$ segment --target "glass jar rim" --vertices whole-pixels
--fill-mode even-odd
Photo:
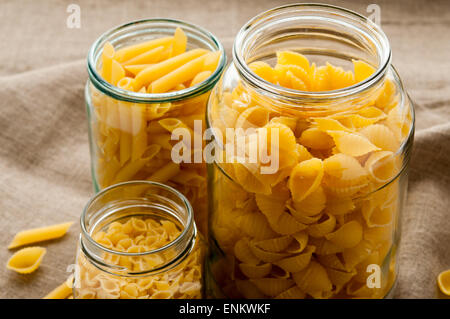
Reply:
[[[182,193],[171,187],[161,183],[149,181],[139,180],[137,181],[131,181],[115,184],[103,189],[92,197],[85,206],[80,218],[81,234],[81,238],[86,238],[90,244],[104,252],[117,255],[131,257],[140,257],[163,252],[180,243],[188,233],[192,229],[194,240],[197,232],[193,217],[193,209],[189,201]],[[100,244],[93,239],[86,226],[86,219],[88,211],[92,204],[99,198],[114,189],[128,185],[140,185],[155,186],[169,192],[179,198],[185,206],[188,218],[181,233],[172,241],[165,245],[159,248],[142,252],[125,252],[114,250]]]
[[[106,94],[116,99],[136,103],[155,103],[172,102],[181,100],[199,95],[211,90],[219,79],[226,65],[226,54],[223,46],[215,35],[203,28],[197,25],[180,20],[160,18],[147,19],[137,20],[117,26],[103,33],[92,45],[88,53],[87,60],[87,69],[90,80],[97,89]],[[104,80],[97,70],[96,65],[98,53],[103,49],[103,44],[115,35],[128,29],[132,30],[133,27],[147,24],[167,24],[167,26],[177,26],[181,28],[189,29],[199,33],[214,45],[220,53],[220,57],[218,65],[214,72],[206,79],[195,86],[172,92],[160,93],[143,93],[127,91],[111,84]]]
[[[233,56],[233,61],[239,73],[250,83],[259,89],[270,95],[287,99],[300,100],[300,99],[311,100],[334,100],[354,95],[359,93],[372,87],[382,79],[387,71],[392,57],[390,46],[387,37],[380,27],[369,19],[358,13],[338,6],[316,3],[297,3],[280,6],[261,13],[250,20],[240,29],[235,39],[232,52]],[[294,8],[299,9],[309,9],[314,10],[318,13],[322,12],[329,13],[333,13],[351,19],[355,22],[370,26],[372,32],[380,44],[381,52],[380,57],[380,62],[374,73],[366,79],[351,86],[340,89],[334,90],[316,92],[302,91],[287,88],[276,85],[269,82],[256,75],[248,66],[241,53],[243,44],[247,37],[257,30],[261,23],[275,20],[286,13],[291,13]]]

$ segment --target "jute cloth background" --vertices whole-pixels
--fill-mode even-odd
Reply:
[[[85,58],[90,45],[102,33],[113,26],[133,20],[148,17],[166,17],[182,19],[201,25],[217,35],[230,55],[233,38],[245,21],[262,11],[283,4],[279,1],[256,0],[200,1],[193,0],[97,1],[33,1],[1,0],[0,5],[0,251],[0,298],[40,298],[67,278],[66,267],[73,262],[79,231],[78,220],[83,207],[93,192],[90,176],[89,152],[83,90],[86,81]],[[394,296],[405,298],[437,298],[435,279],[439,272],[450,267],[450,13],[450,1],[376,1],[381,9],[381,23],[391,42],[394,64],[399,71],[412,98],[416,104],[416,132],[415,145],[409,171],[410,177],[408,202],[403,215],[403,231],[399,259],[400,267],[399,282]],[[5,248],[18,230],[67,221],[76,221],[66,237],[44,244],[48,251],[39,270],[30,275],[19,275],[6,269],[4,265],[12,253]],[[81,7],[81,29],[66,28],[67,7],[72,2]],[[333,1],[332,3],[366,14],[371,1]]]

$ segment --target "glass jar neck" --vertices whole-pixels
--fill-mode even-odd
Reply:
[[[146,19],[125,24],[108,31],[98,38],[89,51],[87,61],[87,66],[90,82],[101,92],[118,100],[126,101],[134,103],[150,103],[173,102],[200,95],[211,90],[218,80],[226,64],[226,56],[223,46],[213,34],[198,26],[177,20],[167,19]],[[169,36],[173,36],[177,27],[182,28],[188,39],[187,49],[196,48],[202,48],[214,51],[219,51],[221,54],[217,68],[207,79],[198,85],[177,91],[157,94],[132,92],[117,87],[109,83],[103,79],[98,71],[100,64],[102,51],[106,42],[110,42],[116,50],[129,45],[160,37]]]
[[[157,274],[170,270],[182,262],[194,248],[197,236],[197,232],[193,217],[192,207],[186,198],[180,193],[171,187],[158,183],[146,181],[134,181],[114,185],[105,189],[93,197],[86,206],[81,217],[81,226],[80,247],[87,259],[98,268],[106,272],[123,276],[137,276]],[[108,227],[111,223],[128,219],[133,217],[150,218],[158,218],[172,221],[182,229],[180,235],[164,246],[159,248],[142,252],[125,252],[111,249],[100,244],[93,238],[96,233]],[[122,257],[130,258],[137,257],[147,257],[163,261],[153,268],[142,269],[138,272],[132,271],[127,267],[119,266],[110,261]]]
[[[235,40],[233,50],[233,62],[243,81],[243,85],[259,94],[263,98],[267,97],[283,108],[295,107],[304,110],[322,108],[334,108],[350,104],[357,96],[358,102],[371,98],[382,84],[390,65],[391,55],[390,47],[387,38],[379,26],[357,13],[333,6],[317,4],[295,4],[279,7],[260,14],[243,26]],[[352,66],[352,60],[362,60],[373,66],[376,70],[369,78],[352,86],[337,90],[318,92],[299,91],[282,87],[265,81],[250,70],[248,64],[256,60],[271,62],[276,60],[276,50],[291,50],[304,54],[313,62],[322,64],[326,61],[347,69]]]

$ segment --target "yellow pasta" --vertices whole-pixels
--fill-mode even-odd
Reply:
[[[43,241],[59,238],[65,235],[68,230],[73,223],[74,222],[68,222],[66,223],[58,224],[44,227],[31,229],[19,232],[15,236],[11,243],[9,244],[8,249],[12,249],[21,246]]]
[[[7,263],[7,268],[15,271],[21,274],[28,274],[34,272],[39,266],[43,258],[46,253],[46,249],[41,247],[28,247],[20,250],[11,256]]]
[[[152,82],[149,87],[148,91],[152,93],[163,93],[168,91],[173,88],[177,85],[190,80],[194,79],[195,76],[200,73],[203,67],[205,56],[203,55],[192,60],[188,62],[169,73]],[[138,79],[139,75],[135,78]]]
[[[197,58],[205,54],[207,51],[203,49],[193,49],[193,50],[186,52],[151,66],[138,73],[135,79],[136,81],[136,88],[140,89],[143,86],[145,86],[152,82],[173,71],[182,66],[188,62]]]
[[[201,298],[201,264],[202,248],[197,245],[183,262],[170,270],[165,272],[135,277],[119,276],[100,271],[82,255],[78,255],[77,264],[79,268],[79,277],[74,290],[74,297],[86,299],[150,299],[173,298]],[[110,223],[103,231],[96,232],[93,237],[97,242],[103,245],[101,238],[110,240],[112,250],[134,253],[152,251],[167,245],[177,238],[181,232],[180,226],[172,220],[138,216]],[[126,267],[128,272],[145,271],[158,267],[165,261],[163,256],[150,254],[142,256],[122,256],[114,259],[112,254],[106,253],[102,257],[109,263]],[[53,292],[47,296],[55,298],[69,293],[68,289],[62,285]]]
[[[65,299],[69,297],[72,293],[72,288],[73,276],[71,276],[59,286],[57,287],[44,297],[43,299]]]
[[[442,293],[448,296],[450,296],[450,270],[447,270],[440,273],[437,278],[438,287]]]

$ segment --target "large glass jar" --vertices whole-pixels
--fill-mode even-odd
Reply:
[[[133,181],[114,185],[105,189],[92,198],[86,206],[81,217],[81,232],[75,264],[74,298],[85,299],[162,299],[201,298],[203,294],[203,259],[206,246],[204,241],[198,236],[193,216],[192,207],[184,196],[173,188],[158,183],[146,181]]]
[[[232,62],[211,94],[207,111],[207,121],[214,134],[216,157],[208,167],[209,193],[209,235],[210,253],[207,259],[206,276],[207,294],[212,297],[237,298],[388,298],[397,276],[396,254],[400,238],[399,217],[403,209],[407,186],[407,168],[413,140],[414,126],[413,106],[392,64],[389,43],[381,28],[357,13],[333,6],[298,4],[280,7],[258,15],[244,26],[235,39]],[[375,70],[369,77],[349,87],[325,91],[299,91],[273,84],[256,75],[248,65],[255,61],[264,61],[273,67],[279,50],[288,50],[300,53],[319,66],[329,62],[346,70],[352,69],[352,60],[362,60]]]
[[[187,129],[201,136],[204,129],[205,110],[210,91],[220,77],[225,65],[226,58],[223,47],[216,37],[207,31],[197,26],[180,21],[165,19],[148,19],[125,24],[106,32],[95,41],[88,54],[88,67],[89,79],[86,86],[85,95],[88,116],[92,174],[94,186],[96,191],[117,183],[132,180],[149,180],[164,183],[174,187],[188,197],[195,210],[197,224],[202,232],[206,223],[207,198],[206,193],[206,168],[201,156],[202,145],[194,142],[187,146],[191,153],[192,161],[173,159],[172,149],[179,141],[171,139],[171,130],[177,127]],[[106,81],[100,71],[102,67],[102,56],[105,45],[108,41],[117,52],[122,48],[154,39],[171,37],[177,28],[181,28],[187,36],[187,49],[204,49],[217,52],[219,56],[218,64],[209,77],[196,85],[175,91],[163,93],[149,93],[135,92],[121,88]],[[195,160],[198,152],[201,161]]]

